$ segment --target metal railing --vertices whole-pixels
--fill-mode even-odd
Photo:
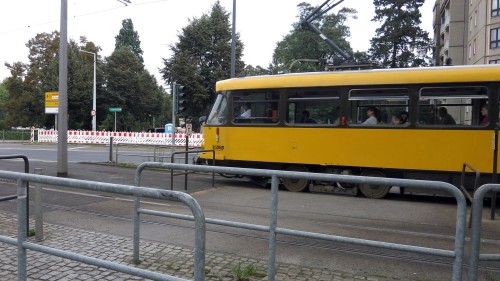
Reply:
[[[186,170],[209,173],[233,174],[266,177],[272,178],[269,226],[206,218],[207,223],[232,227],[268,232],[269,236],[268,259],[268,281],[275,281],[276,247],[277,234],[281,234],[339,242],[395,250],[446,257],[454,259],[452,274],[452,281],[461,281],[462,273],[462,265],[464,253],[465,227],[467,204],[464,196],[458,188],[448,183],[428,181],[355,176],[332,174],[324,174],[268,170],[220,167],[165,163],[146,162],[140,165],[135,174],[136,185],[140,186],[141,173],[144,167],[150,167],[167,169]],[[278,217],[278,200],[279,178],[307,179],[312,180],[355,183],[360,184],[386,185],[438,190],[446,191],[456,199],[457,205],[455,241],[453,250],[440,249],[393,243],[318,233],[281,228],[277,227]],[[140,199],[137,197],[134,214],[139,217],[141,213],[152,215],[188,220],[193,220],[193,217],[179,214],[142,209],[140,207]],[[139,225],[134,230],[134,259],[139,259]],[[134,220],[138,222],[139,218]]]
[[[17,239],[6,236],[0,236],[0,242],[6,243],[17,246],[17,255],[18,281],[27,280],[27,249],[32,250],[80,262],[137,276],[154,280],[169,280],[174,281],[187,280],[168,275],[112,262],[37,244],[27,241],[27,230],[24,226],[28,220],[28,214],[26,210],[28,203],[27,196],[28,182],[32,182],[88,190],[135,196],[137,198],[142,197],[166,200],[173,200],[182,202],[189,207],[194,217],[196,237],[195,242],[194,269],[194,281],[205,281],[205,218],[202,210],[197,201],[187,194],[180,192],[133,186],[89,181],[54,177],[41,175],[29,174],[7,171],[0,171],[0,178],[15,180],[17,181],[17,217],[18,221],[17,230]]]
[[[475,193],[478,187],[480,178],[480,172],[475,168],[471,165],[467,163],[464,163],[462,167],[461,179],[459,187],[462,191],[471,204],[472,204],[473,199],[472,197],[465,186],[465,173],[467,168],[475,173],[473,191],[472,195],[473,194]],[[469,224],[468,226],[469,228],[471,227],[472,217],[472,211],[470,214]]]
[[[7,155],[3,156],[0,156],[0,160],[15,159],[23,159],[24,163],[24,171],[25,173],[29,173],[30,167],[28,158],[24,155]],[[12,200],[17,199],[17,195],[12,195],[10,196],[2,197],[0,198],[0,202],[4,201],[8,201]],[[26,231],[29,231],[29,221],[26,221]],[[26,195],[29,201],[29,184],[28,182],[28,187]],[[29,215],[29,204],[27,204],[26,207],[26,211]]]
[[[191,151],[184,151],[176,152],[172,153],[171,158],[171,163],[175,163],[175,155],[183,155],[184,153],[184,164],[188,164],[188,155],[191,154],[195,154],[211,152],[212,154],[212,166],[215,166],[215,150],[195,150]],[[174,169],[171,169],[171,179],[170,184],[171,188],[169,189],[173,190],[173,182],[174,176],[183,175],[184,175],[184,190],[187,190],[188,178],[188,174],[193,172],[190,172],[186,170],[183,172],[179,172],[181,173],[174,174]],[[214,187],[215,177],[215,172],[212,172],[212,187]],[[147,167],[147,165],[141,165],[137,168],[142,170]],[[142,171],[138,173],[140,174]]]
[[[490,193],[496,194],[496,192],[500,192],[500,184],[485,184],[478,188],[474,194],[472,208],[472,223],[471,242],[471,246],[469,262],[468,281],[476,281],[477,277],[478,265],[479,261],[500,261],[500,254],[480,254],[480,237],[481,233],[482,213],[484,199],[487,194]]]

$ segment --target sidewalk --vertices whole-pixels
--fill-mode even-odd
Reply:
[[[40,244],[89,256],[132,266],[132,238],[89,231],[46,223],[44,227],[44,233],[45,239]],[[137,277],[68,260],[28,250],[28,280],[56,280],[60,281],[81,280],[144,280],[143,278]],[[179,278],[193,279],[193,250],[176,246],[141,240],[141,256],[142,263],[137,267],[175,276]],[[267,261],[247,258],[215,252],[207,252],[206,259],[205,280],[222,281],[229,281],[238,280],[233,269],[239,266],[242,270],[251,267],[255,268],[255,274],[244,280],[267,280]],[[277,270],[276,281],[328,281],[332,280],[339,281],[364,280],[375,281],[385,281],[390,279],[373,276],[356,276],[346,273],[317,268],[310,268],[282,263],[277,263]],[[0,281],[17,280],[17,248],[8,244],[0,243]],[[11,214],[0,211],[0,235],[16,236],[16,218]],[[33,237],[30,241],[35,242]]]

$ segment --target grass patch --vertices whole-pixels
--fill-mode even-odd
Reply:
[[[249,281],[251,276],[252,277],[264,277],[267,275],[265,274],[257,271],[252,263],[244,267],[243,266],[242,268],[241,263],[234,267],[232,271],[236,278],[236,281]]]

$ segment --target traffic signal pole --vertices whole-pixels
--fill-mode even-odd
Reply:
[[[172,136],[171,141],[172,139],[171,152],[172,154],[175,153],[175,136],[176,126],[175,124],[177,105],[177,100],[176,96],[177,96],[176,90],[177,92],[177,87],[176,82],[173,82],[171,92],[172,90]],[[173,161],[175,162],[175,158]]]

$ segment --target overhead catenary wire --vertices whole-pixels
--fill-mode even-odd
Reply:
[[[123,6],[119,6],[111,8],[99,10],[91,12],[76,15],[70,18],[75,19],[85,17],[98,14],[105,13],[125,8],[130,7],[153,4],[161,2],[166,2],[170,0],[155,0],[139,3],[130,3],[130,0],[118,0],[119,2],[124,1],[128,2],[130,4]],[[51,24],[57,23],[61,20],[59,18],[52,20],[38,23],[30,24],[12,29],[8,30],[0,31],[0,35],[25,31],[29,29]]]

